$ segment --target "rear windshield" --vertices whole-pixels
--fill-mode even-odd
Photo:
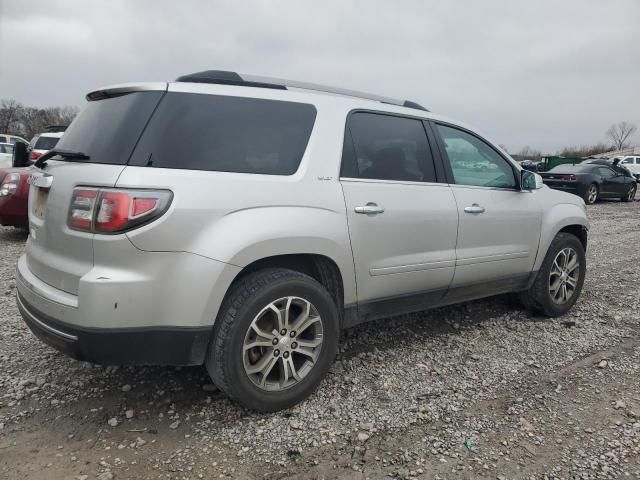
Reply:
[[[127,163],[133,149],[154,109],[164,92],[160,91],[145,91],[132,93],[89,102],[67,129],[57,148],[81,152],[89,156],[92,163],[116,164],[123,165]],[[44,139],[41,137],[38,142]]]
[[[131,165],[215,171],[281,175],[289,175],[295,173],[301,161],[311,134],[316,115],[315,107],[308,104],[249,98],[185,93],[167,93],[159,105],[143,135],[130,162]]]
[[[35,144],[34,149],[39,150],[49,150],[55,147],[60,139],[60,137],[52,137],[40,136]]]
[[[564,165],[559,165],[549,170],[548,173],[555,173],[578,172],[586,172],[591,170],[594,166],[594,164],[579,164],[575,165],[567,164],[562,164]]]

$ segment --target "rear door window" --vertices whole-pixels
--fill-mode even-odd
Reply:
[[[290,175],[296,172],[306,149],[316,117],[316,108],[309,104],[251,98],[171,92],[166,94],[149,123],[131,160],[130,165],[199,170],[278,175]]]
[[[350,116],[345,135],[341,176],[345,177],[399,181],[437,182],[432,154],[422,122],[416,119],[368,112],[356,112]]]

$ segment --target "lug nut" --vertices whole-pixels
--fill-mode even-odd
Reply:
[[[276,356],[276,357],[280,355],[280,350],[276,349],[275,351],[274,349],[274,356]]]
[[[273,345],[277,345],[278,344],[278,340],[277,338],[273,338],[272,343]]]
[[[281,335],[286,335],[287,331],[286,329],[282,329],[280,332]]]
[[[289,353],[290,352],[286,351],[283,354],[283,356],[286,360],[289,356]]]
[[[291,331],[290,333],[290,337],[292,337],[292,338],[296,336],[296,332],[295,331]]]
[[[292,349],[296,349],[298,345],[297,342],[292,342],[291,347]]]

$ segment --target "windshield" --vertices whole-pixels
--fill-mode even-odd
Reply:
[[[80,152],[89,156],[91,163],[115,164],[122,165],[126,164],[140,135],[164,91],[146,91],[131,93],[89,102],[67,129],[57,147],[58,149]]]
[[[60,139],[59,137],[54,137],[40,136],[35,144],[34,149],[39,150],[50,150],[55,147]]]

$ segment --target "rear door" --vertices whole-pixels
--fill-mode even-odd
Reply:
[[[42,281],[68,293],[77,294],[80,278],[92,268],[94,262],[93,249],[93,234],[72,230],[66,225],[73,189],[80,186],[103,187],[113,187],[125,166],[144,127],[164,92],[160,90],[128,93],[90,101],[69,127],[55,148],[85,153],[90,159],[81,161],[72,161],[59,156],[54,157],[32,175],[29,199],[29,214],[30,234],[27,245],[27,261],[30,270]]]
[[[448,185],[438,182],[432,153],[423,123],[418,119],[372,112],[354,112],[349,117],[345,134],[341,182],[346,204],[350,235],[355,263],[359,306],[367,316],[365,305],[377,300],[404,297],[400,307],[409,310],[426,298],[436,301],[442,298],[453,277],[455,266],[455,249],[458,221],[455,199]],[[412,299],[406,297],[416,294]]]
[[[456,271],[448,297],[454,298],[479,296],[493,291],[513,288],[526,281],[533,267],[539,244],[542,211],[535,197],[537,191],[521,192],[516,174],[518,170],[492,146],[474,133],[453,125],[436,123],[433,128],[437,133],[457,205],[459,220],[456,253]]]

